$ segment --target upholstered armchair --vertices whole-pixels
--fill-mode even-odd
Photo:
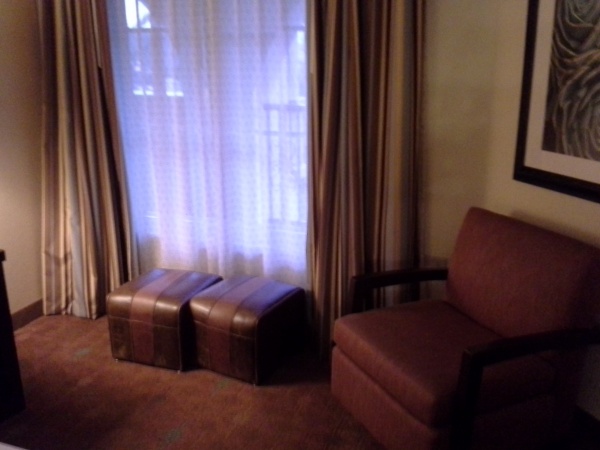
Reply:
[[[350,294],[360,301],[370,289],[401,283],[445,279],[445,298],[441,300],[424,300],[347,315],[335,321],[332,361],[332,393],[385,447],[405,450],[489,448],[500,449],[526,449],[541,448],[559,440],[568,430],[579,378],[583,347],[600,342],[599,333],[595,327],[597,307],[600,302],[600,250],[573,239],[483,209],[473,208],[468,213],[461,228],[447,269],[398,271],[354,277]]]

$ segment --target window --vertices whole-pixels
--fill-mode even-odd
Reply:
[[[175,54],[166,28],[157,26],[153,27],[149,9],[142,0],[125,0],[125,12],[128,31],[128,48],[130,56],[132,87],[133,95],[155,95],[155,84],[158,80],[158,87],[168,96],[183,96],[180,84],[174,73],[177,67]],[[163,64],[158,69],[155,65],[153,47],[158,44],[162,55],[169,63]],[[157,80],[161,73],[163,79]]]
[[[305,285],[307,193],[307,148],[305,0],[112,0],[109,4],[111,43],[117,100],[134,225],[143,271],[158,266],[188,268],[228,275],[242,273],[270,276],[300,285]]]

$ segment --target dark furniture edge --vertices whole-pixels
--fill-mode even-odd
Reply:
[[[25,402],[14,338],[12,320],[8,303],[8,297],[5,280],[3,262],[6,260],[4,251],[0,249],[0,364],[0,420],[3,420],[25,409]]]
[[[597,418],[589,412],[577,405],[574,412],[574,432],[579,439],[583,434],[583,439],[585,439],[595,443],[600,441],[600,419]]]

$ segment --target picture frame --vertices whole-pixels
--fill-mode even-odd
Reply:
[[[594,78],[596,69],[600,72],[600,48],[587,49],[578,53],[572,42],[562,43],[562,39],[574,17],[564,18],[570,14],[576,13],[581,16],[582,11],[574,11],[585,3],[572,0],[529,0],[520,110],[513,179],[591,201],[600,202],[600,107],[594,105],[596,96],[600,105],[600,77]],[[576,65],[572,59],[574,54],[578,59]],[[555,30],[561,31],[555,38]],[[594,131],[599,137],[595,140]]]

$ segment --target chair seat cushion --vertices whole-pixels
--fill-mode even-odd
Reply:
[[[452,404],[456,388],[463,350],[470,346],[488,343],[501,338],[497,334],[477,324],[448,303],[440,301],[421,301],[342,317],[335,322],[334,339],[337,348],[394,398],[411,414],[426,425],[440,427],[449,424]],[[481,412],[492,411],[520,400],[551,391],[555,376],[554,367],[544,359],[535,356],[520,359],[489,367],[484,372],[479,408]]]

